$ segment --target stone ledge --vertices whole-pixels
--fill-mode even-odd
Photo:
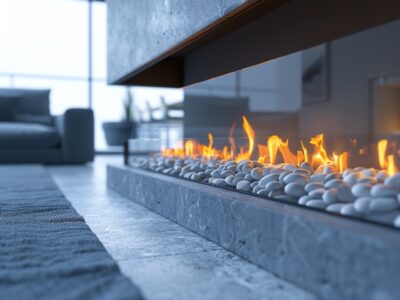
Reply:
[[[400,234],[398,230],[344,218],[300,207],[293,206],[190,181],[122,166],[111,166],[107,166],[107,184],[109,188],[235,253],[293,283],[325,299],[376,299],[380,297],[387,299],[396,299],[400,292],[398,281],[400,274]]]

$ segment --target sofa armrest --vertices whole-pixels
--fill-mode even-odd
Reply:
[[[75,109],[69,109],[61,116],[55,116],[55,124],[61,139],[61,146],[64,162],[77,163],[81,163],[91,161],[94,159],[94,115],[92,109]]]

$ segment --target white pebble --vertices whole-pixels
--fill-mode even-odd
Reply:
[[[364,183],[356,183],[351,189],[352,194],[356,197],[365,197],[370,196],[371,192],[371,185]]]
[[[323,195],[322,194],[322,199],[327,205],[332,204],[338,202],[338,190],[336,188],[332,188],[332,189],[325,191]]]
[[[318,182],[312,182],[308,183],[305,187],[305,190],[306,192],[310,192],[316,189],[322,188],[325,186],[322,183]]]
[[[235,176],[233,175],[231,175],[225,178],[226,185],[227,184],[231,186],[235,186],[234,182]]]
[[[313,198],[307,195],[303,195],[305,196],[300,197],[298,201],[298,204],[303,205],[304,205],[309,201],[313,199]]]
[[[258,195],[268,196],[268,195],[270,191],[266,189],[262,189],[258,191],[257,192]]]
[[[369,207],[371,200],[371,198],[369,197],[360,197],[362,198],[358,198],[354,203],[354,207],[356,211],[362,214],[366,214],[370,213],[370,209]]]
[[[382,170],[378,172],[375,177],[378,181],[382,183],[382,182],[386,181],[385,180],[388,176],[388,175],[387,171],[383,170]]]
[[[286,176],[285,176],[283,181],[284,181],[285,184],[294,183],[302,184],[304,186],[307,182],[308,184],[308,179],[305,175],[301,174],[290,174]]]
[[[259,186],[263,188],[265,188],[266,184],[272,181],[278,181],[280,174],[270,174],[268,175],[267,175],[261,178],[259,182]]]
[[[399,207],[399,203],[394,198],[384,197],[380,197],[378,198],[374,198],[370,201],[369,208],[371,212],[386,212],[394,210],[398,208]]]
[[[255,180],[260,180],[263,176],[263,169],[259,167],[255,168],[251,171],[251,175],[254,179]]]
[[[291,182],[285,186],[284,190],[286,194],[294,197],[299,198],[304,195],[305,195],[304,185],[300,183],[296,182]],[[300,174],[295,174],[298,175]],[[293,175],[295,175],[294,173]]]
[[[342,215],[351,216],[359,216],[359,214],[355,209],[353,204],[351,203],[343,205],[343,206],[340,211],[340,212]]]
[[[217,178],[213,179],[213,184],[214,184],[220,187],[226,187],[228,186],[225,181],[224,179],[220,178]]]
[[[355,198],[352,193],[349,187],[347,186],[341,186],[337,188],[338,192],[337,196],[339,201],[346,202],[352,202]]]
[[[221,172],[218,170],[214,170],[211,172],[211,176],[214,178],[220,178],[221,176]]]
[[[272,190],[274,191],[270,191],[268,195],[269,197],[274,198],[278,196],[283,195],[283,191],[281,190]]]
[[[324,185],[325,188],[328,189],[332,188],[336,188],[343,185],[347,185],[346,184],[343,180],[339,179],[331,179],[333,180],[326,181]]]
[[[395,219],[393,223],[394,226],[398,228],[400,228],[400,215],[398,215]]]
[[[239,190],[246,191],[250,191],[251,189],[250,182],[246,180],[243,180],[239,182],[236,186],[237,189]]]
[[[321,173],[317,173],[319,174],[315,174],[311,175],[310,180],[312,182],[316,182],[323,183],[325,180],[326,175]]]
[[[373,177],[364,177],[359,179],[358,178],[357,183],[365,183],[370,184],[372,185],[377,183],[377,179]]]
[[[340,203],[334,203],[332,204],[331,204],[326,207],[326,211],[328,211],[334,213],[340,213],[341,208],[346,204]]]
[[[307,194],[312,197],[314,199],[322,199],[322,195],[324,194],[325,190],[323,188],[320,188],[318,189],[313,190]]]
[[[306,162],[302,162],[300,165],[300,168],[309,170],[312,174],[313,171],[313,168],[310,163]]]
[[[391,176],[386,178],[384,182],[386,186],[387,185],[395,187],[398,190],[400,190],[400,173],[397,173]]]
[[[393,188],[391,186],[387,186],[383,184],[377,184],[373,186],[371,190],[371,196],[374,197],[394,197],[397,195],[397,191]]]
[[[357,181],[360,177],[361,179],[361,173],[357,172],[355,172],[350,174],[346,176],[345,176],[343,180],[349,185],[352,186],[357,183]]]
[[[257,185],[253,187],[252,192],[253,193],[257,194],[259,190],[260,192],[261,188]]]
[[[306,204],[307,207],[312,207],[321,209],[325,209],[327,206],[327,204],[321,200],[315,199],[311,199],[313,200],[309,200]]]
[[[283,189],[283,184],[277,181],[273,181],[266,184],[265,188],[270,191],[276,190]]]

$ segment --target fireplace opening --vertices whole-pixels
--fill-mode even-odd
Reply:
[[[396,21],[342,38],[259,65],[191,86],[185,89],[184,115],[183,122],[172,130],[164,127],[158,137],[154,130],[147,130],[152,134],[139,133],[139,138],[128,142],[126,162],[132,167],[230,190],[326,213],[400,229],[400,71],[399,55],[400,51],[400,21]]]

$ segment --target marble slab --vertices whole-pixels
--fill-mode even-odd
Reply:
[[[400,231],[393,229],[334,216],[305,208],[287,205],[207,185],[118,165],[108,165],[107,170],[107,187],[169,219],[214,242],[285,279],[317,295],[323,299],[398,299],[400,288],[398,281],[400,277]]]

